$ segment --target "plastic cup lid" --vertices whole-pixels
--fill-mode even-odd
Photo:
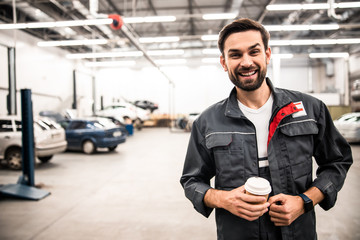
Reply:
[[[265,195],[270,193],[271,191],[271,187],[269,181],[263,178],[259,177],[251,177],[246,181],[245,186],[245,190],[253,194],[258,195]]]

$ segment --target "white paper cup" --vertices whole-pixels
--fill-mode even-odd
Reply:
[[[245,186],[245,190],[247,194],[261,196],[265,196],[266,198],[267,199],[271,191],[271,187],[269,181],[264,178],[258,177],[251,177],[246,181]]]

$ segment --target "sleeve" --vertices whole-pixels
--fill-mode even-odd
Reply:
[[[200,213],[206,217],[210,215],[213,209],[206,206],[203,201],[205,195],[207,191],[211,188],[210,183],[210,179],[215,175],[214,172],[215,172],[210,150],[206,148],[205,143],[205,139],[201,134],[198,129],[196,120],[193,125],[183,169],[183,172],[181,177],[180,182],[184,189],[186,197],[191,201],[195,209]]]
[[[325,199],[318,204],[325,210],[328,210],[334,206],[337,198],[337,195],[344,183],[348,171],[353,161],[350,145],[347,142],[334,126],[333,121],[326,106],[322,103],[318,120],[319,132],[315,140],[315,151],[314,156],[318,166],[316,173],[317,176],[312,185],[320,189],[325,196]]]

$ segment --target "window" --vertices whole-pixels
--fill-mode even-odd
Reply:
[[[21,121],[17,121],[16,119],[15,124],[16,131],[22,131],[22,125]]]
[[[69,129],[85,129],[86,127],[86,123],[81,121],[74,121],[70,124]]]
[[[0,132],[11,132],[13,131],[12,124],[11,120],[0,120]]]

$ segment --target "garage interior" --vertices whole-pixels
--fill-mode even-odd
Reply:
[[[217,48],[217,36],[222,27],[236,18],[245,17],[259,21],[269,30],[271,37],[272,59],[268,67],[268,76],[276,86],[308,93],[320,99],[327,105],[334,120],[346,113],[360,110],[360,1],[294,0],[179,0],[175,1],[153,0],[33,0],[23,1],[3,0],[0,5],[0,116],[21,115],[21,89],[30,89],[32,93],[32,110],[35,117],[45,110],[82,118],[97,115],[107,107],[128,101],[147,100],[156,103],[158,108],[148,114],[148,118],[141,122],[141,129],[134,123],[123,120],[122,125],[129,127],[132,133],[112,151],[99,147],[91,155],[79,151],[67,151],[55,154],[49,162],[35,161],[35,187],[50,192],[48,196],[36,201],[0,195],[0,239],[217,239],[214,213],[207,219],[198,214],[185,196],[179,182],[191,129],[190,120],[192,115],[200,113],[209,106],[227,97],[233,86],[219,63],[219,52]],[[351,143],[354,163],[349,172],[344,186],[339,194],[336,206],[327,212],[316,206],[318,240],[360,240],[360,214],[355,209],[359,193],[359,144]],[[17,182],[23,172],[0,165],[0,187]]]

